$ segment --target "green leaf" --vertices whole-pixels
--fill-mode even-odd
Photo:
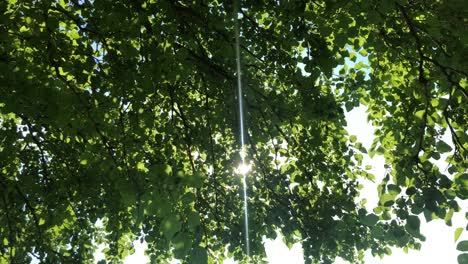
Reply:
[[[148,172],[150,176],[150,180],[155,183],[158,184],[162,181],[161,180],[172,174],[172,167],[166,164],[154,164],[149,167]]]
[[[426,112],[425,110],[420,110],[416,112],[415,115],[417,118],[422,120],[424,115]]]
[[[385,232],[382,227],[381,228],[378,224],[377,226],[375,226],[371,229],[371,233],[372,237],[376,239],[380,239],[384,237]]]
[[[137,169],[140,171],[148,172],[149,171],[146,167],[144,162],[141,162],[137,163]]]
[[[357,160],[359,165],[363,164],[362,163],[363,157],[363,155],[358,153],[359,154],[355,154],[354,156],[356,160]]]
[[[383,205],[388,207],[394,204],[395,195],[386,193],[382,195],[381,195],[379,203]]]
[[[22,26],[19,31],[21,33],[23,33],[29,31],[29,28],[25,27],[27,26]]]
[[[120,178],[118,182],[119,184],[119,190],[118,190],[122,199],[121,200],[124,206],[131,206],[135,204],[136,198],[136,194],[135,189],[131,182],[125,179],[121,178]]]
[[[417,193],[416,188],[412,187],[409,187],[408,189],[407,187],[406,194],[410,196],[416,193],[416,191]]]
[[[171,241],[171,243],[174,249],[174,254],[175,258],[181,259],[185,257],[190,249],[192,245],[192,242],[190,236],[186,233],[178,233]]]
[[[393,184],[389,184],[387,187],[388,191],[388,193],[395,197],[396,196],[401,193],[401,188],[398,186]]]
[[[162,225],[161,227],[165,237],[167,238],[165,239],[171,240],[174,236],[181,228],[181,224],[176,215],[171,215],[167,217],[162,221]]]
[[[460,241],[457,245],[457,250],[462,251],[468,251],[468,240],[463,240],[465,241]]]
[[[190,259],[190,263],[203,264],[207,264],[208,262],[208,257],[206,249],[198,246],[193,248],[189,258]]]
[[[463,229],[464,228],[460,227],[456,229],[454,233],[454,240],[455,242],[458,241],[459,238],[463,231]]]
[[[420,225],[420,221],[418,217],[413,215],[409,215],[411,216],[408,216],[406,225],[405,226],[408,232],[416,234],[419,234]]]
[[[345,108],[347,112],[351,111],[354,107],[353,103],[351,102],[346,102],[345,104]]]
[[[451,226],[452,223],[451,220],[454,213],[454,211],[455,210],[451,209],[446,213],[444,220],[447,225]]]
[[[359,62],[355,64],[354,68],[357,70],[359,70],[363,68],[367,68],[367,65],[365,64],[361,61],[359,61]]]
[[[373,214],[369,214],[365,216],[361,219],[361,221],[362,223],[369,226],[373,226],[376,225],[379,219],[379,217],[377,215]]]
[[[195,172],[194,174],[187,174],[184,176],[184,180],[188,186],[196,188],[201,188],[203,185],[204,181],[204,177],[203,173],[199,172]]]
[[[437,151],[441,152],[439,153],[444,153],[452,151],[452,147],[450,146],[445,142],[441,140],[440,142],[439,140],[436,144]]]
[[[198,213],[196,212],[190,212],[187,218],[188,226],[191,230],[195,230],[196,227],[199,226],[200,222],[200,217]]]
[[[368,53],[365,49],[361,49],[359,52],[360,55],[364,57],[365,57],[369,54]]]
[[[412,205],[411,212],[412,213],[415,215],[418,215],[425,210],[423,209],[425,208],[415,205],[413,207]]]
[[[80,37],[78,31],[74,30],[73,30],[69,33],[69,37],[72,39],[78,39]]]
[[[464,253],[459,255],[458,254],[457,260],[459,264],[468,264],[468,254]]]
[[[427,209],[422,210],[424,211],[424,215],[427,223],[428,222],[429,222],[433,220],[433,219],[437,219],[437,216],[431,211]]]

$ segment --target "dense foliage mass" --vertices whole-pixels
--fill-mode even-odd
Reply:
[[[45,263],[92,263],[97,243],[107,243],[106,262],[117,263],[133,251],[132,241],[139,239],[148,243],[148,253],[153,263],[161,263],[173,257],[192,263],[220,263],[226,254],[245,262],[240,178],[234,174],[234,168],[239,162],[238,121],[236,89],[233,0],[118,0],[114,1],[88,0],[10,0],[0,3],[0,263],[27,263],[34,257]],[[460,210],[457,199],[468,199],[467,149],[468,85],[468,42],[466,2],[462,0],[430,1],[390,0],[242,1],[239,13],[248,152],[254,168],[248,178],[250,213],[252,262],[259,263],[264,255],[261,236],[274,237],[280,229],[288,245],[301,240],[307,263],[330,263],[337,255],[354,263],[362,259],[363,251],[370,249],[374,255],[388,255],[390,246],[417,249],[424,238],[419,231],[421,214],[427,219],[442,218],[449,224],[453,214]],[[374,178],[361,163],[367,152],[385,156],[387,173],[379,187],[379,206],[369,213],[356,199],[359,194],[359,180]],[[377,129],[373,146],[368,151],[345,131],[344,113],[361,104],[368,107],[368,117]],[[448,152],[448,169],[440,170],[433,162]],[[338,72],[333,69],[360,56],[367,60],[347,64]],[[453,145],[441,140],[443,133],[450,133]],[[457,248],[466,251],[468,242],[461,242]],[[467,260],[465,253],[459,257],[460,263]]]

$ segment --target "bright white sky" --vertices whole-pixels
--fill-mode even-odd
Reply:
[[[457,213],[452,220],[453,224],[451,227],[446,226],[444,220],[434,220],[426,224],[424,217],[421,217],[421,233],[425,235],[427,240],[423,243],[421,251],[411,251],[407,254],[400,249],[392,249],[392,255],[384,258],[374,257],[368,252],[365,259],[365,263],[395,264],[393,263],[457,263],[457,257],[459,253],[456,249],[456,244],[454,240],[454,233],[456,228],[465,226],[466,222],[464,218],[464,213]],[[279,237],[275,240],[265,240],[265,247],[267,255],[267,261],[272,264],[304,264],[302,248],[300,244],[295,244],[290,251]],[[368,149],[373,141],[373,128],[367,121],[367,116],[365,112],[365,108],[362,106],[354,109],[346,115],[348,123],[348,132],[352,135],[356,135],[358,140]],[[376,188],[378,182],[383,178],[384,172],[384,161],[382,157],[374,155],[374,159],[365,156],[363,165],[371,164],[373,168],[371,172],[376,176],[376,184],[367,180],[363,180],[364,189],[362,190],[361,197],[367,199],[368,210],[372,210],[377,204],[378,199]],[[146,245],[135,242],[136,250],[135,254],[126,258],[124,264],[149,263],[148,257],[144,256],[144,250]],[[459,240],[460,241],[468,238],[467,232],[463,232]],[[462,207],[462,211],[466,212],[468,208],[468,203],[464,202]],[[438,164],[440,168],[446,168],[442,158]],[[335,262],[337,264],[348,263],[338,258]],[[236,263],[234,260],[224,261],[224,264],[231,264]],[[103,255],[98,253],[95,256],[98,261]],[[451,141],[447,136],[446,140],[449,144]]]

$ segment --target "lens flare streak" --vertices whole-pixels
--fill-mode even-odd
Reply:
[[[244,213],[245,235],[245,242],[246,252],[249,257],[250,255],[249,233],[248,212],[248,205],[247,184],[246,179],[249,167],[245,162],[245,154],[244,149],[245,145],[244,134],[244,125],[243,102],[242,80],[241,77],[242,72],[241,69],[240,42],[239,18],[238,13],[238,1],[235,1],[235,10],[234,14],[235,24],[236,59],[237,81],[238,92],[237,97],[238,97],[239,115],[240,142],[241,144],[241,164],[239,167],[239,171],[242,176],[244,203]]]

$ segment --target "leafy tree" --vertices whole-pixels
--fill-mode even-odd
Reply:
[[[240,180],[233,172],[240,159],[237,123],[233,1],[118,0],[114,1],[66,0],[8,0],[0,3],[0,263],[28,263],[33,256],[46,263],[91,263],[97,243],[109,243],[105,253],[108,262],[117,263],[133,252],[132,241],[139,239],[149,243],[148,255],[155,264],[173,256],[191,263],[221,263],[227,245],[228,255],[245,261]],[[419,231],[421,214],[428,220],[442,217],[449,225],[452,215],[460,210],[456,200],[468,198],[467,151],[468,147],[467,38],[467,4],[461,0],[433,1],[387,0],[271,1],[242,1],[239,15],[248,147],[248,159],[255,165],[248,179],[250,212],[252,261],[259,264],[263,255],[262,236],[275,237],[275,230],[280,229],[288,245],[301,240],[308,263],[329,263],[339,256],[354,263],[362,260],[364,250],[371,249],[374,255],[390,254],[389,246],[418,249],[424,237]],[[366,152],[385,156],[387,173],[379,188],[379,206],[369,213],[355,200],[359,193],[359,180],[372,177],[361,164]],[[348,111],[361,104],[368,107],[368,117],[376,128],[374,145],[368,151],[345,131],[344,108]],[[448,168],[441,173],[433,162],[448,152]],[[367,58],[369,63],[347,64],[335,75],[333,69],[357,58],[357,53]],[[454,148],[440,139],[445,132],[450,133]],[[457,247],[464,251],[468,242],[464,241]],[[465,253],[459,257],[460,263],[467,260]],[[95,224],[101,218],[103,227]],[[299,67],[301,62],[306,74]]]

